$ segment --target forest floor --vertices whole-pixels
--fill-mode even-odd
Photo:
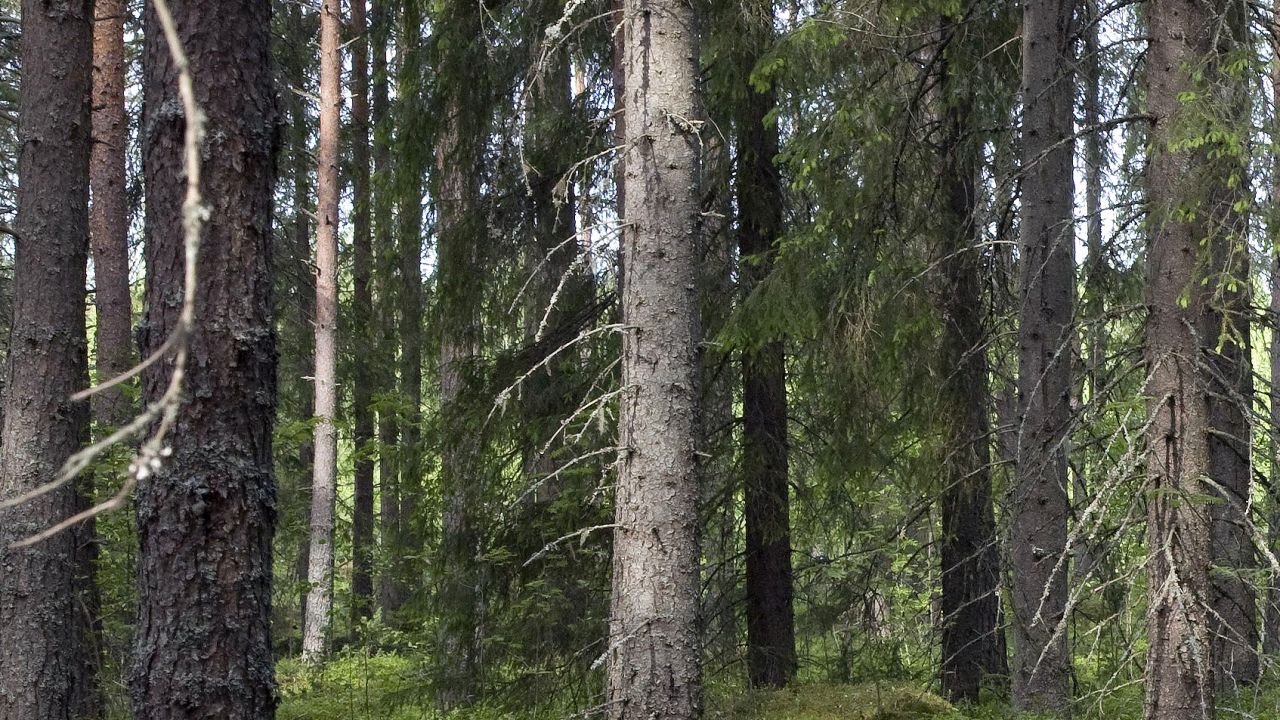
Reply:
[[[886,680],[851,684],[813,683],[782,691],[770,692],[714,687],[707,692],[706,720],[1028,720],[1010,711],[1006,702],[995,700],[978,706],[957,708],[917,683]],[[394,655],[358,656],[341,657],[320,669],[310,669],[293,660],[281,661],[278,672],[282,700],[278,720],[435,720],[442,717],[422,689],[425,685],[420,663],[409,657]],[[1079,704],[1074,715],[1078,720],[1139,720],[1142,715],[1141,687],[1136,683]],[[1220,702],[1219,718],[1250,720],[1280,720],[1280,683],[1270,683]],[[584,715],[552,709],[514,711],[509,705],[476,707],[449,715],[449,720],[566,720]]]

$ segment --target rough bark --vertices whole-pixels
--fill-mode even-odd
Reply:
[[[785,356],[783,341],[776,339],[743,351],[743,459],[746,536],[746,608],[748,679],[753,687],[785,687],[796,671],[789,495]],[[778,146],[777,128],[767,124],[767,117],[777,104],[773,91],[761,93],[746,82],[744,105],[739,127],[738,186],[740,275],[744,293],[751,294],[771,273],[775,246],[782,230],[784,199],[780,174],[774,164]],[[753,48],[746,67],[752,67],[773,41],[772,2],[766,1],[741,10],[748,15],[743,41]]]
[[[1022,90],[1023,103],[1022,138],[1023,167],[1021,211],[1018,396],[1019,402],[1015,471],[1010,506],[1010,552],[1014,650],[1013,705],[1021,711],[1067,717],[1070,713],[1070,660],[1065,623],[1068,559],[1066,555],[1069,481],[1066,448],[1071,420],[1074,294],[1073,159],[1073,87],[1071,71],[1075,60],[1072,45],[1074,0],[1030,0],[1023,5]]]
[[[276,398],[276,341],[272,317],[272,193],[278,118],[270,52],[271,2],[182,1],[170,3],[190,65],[196,99],[208,120],[201,183],[210,219],[203,234],[196,298],[197,325],[189,338],[191,352],[180,419],[168,438],[172,453],[158,473],[140,483],[135,496],[140,545],[138,615],[131,689],[135,717],[148,720],[257,720],[274,717],[275,698],[270,627],[272,533],[277,511],[272,455],[272,430]],[[184,121],[177,92],[177,74],[152,7],[145,14],[143,162],[146,195],[146,313],[141,335],[144,355],[159,347],[175,327],[180,312],[184,246],[182,225]],[[170,361],[149,367],[143,378],[144,398],[154,402],[169,381]]]
[[[330,635],[334,558],[333,546],[337,481],[337,338],[338,304],[337,268],[340,181],[339,154],[341,103],[340,0],[323,0],[320,10],[320,105],[317,153],[317,215],[315,248],[316,298],[315,308],[314,449],[308,577],[309,594],[307,599],[302,651],[304,660],[315,663],[326,654]]]
[[[371,359],[368,351],[377,341],[373,324],[372,271],[373,264],[370,207],[371,198],[369,152],[369,51],[366,0],[350,0],[352,65],[351,96],[351,174],[353,186],[353,325],[348,334],[353,340],[351,351],[354,368],[352,405],[354,417],[353,438],[355,446],[352,539],[351,609],[353,629],[371,617],[373,596],[374,464],[370,446],[374,438],[374,414],[372,403]]]
[[[441,343],[439,366],[441,412],[448,428],[442,438],[441,477],[444,504],[441,555],[443,578],[438,597],[440,613],[440,703],[446,709],[472,702],[479,687],[480,579],[477,555],[479,538],[477,513],[482,491],[475,435],[469,428],[463,403],[469,364],[477,350],[478,323],[475,272],[484,231],[484,216],[479,211],[480,176],[486,114],[480,8],[475,3],[459,3],[447,9],[437,23],[437,30],[454,48],[439,64],[444,78],[470,78],[471,86],[465,93],[456,79],[442,98],[443,127],[436,147]]]
[[[20,54],[23,70],[18,100],[19,136],[24,139],[19,156],[11,348],[7,367],[0,460],[0,496],[10,497],[49,482],[63,462],[88,436],[88,406],[67,399],[87,382],[87,346],[84,317],[84,295],[89,238],[90,101],[93,27],[92,3],[83,1],[48,3],[26,0],[22,4]],[[74,482],[30,502],[0,512],[0,716],[6,720],[57,720],[86,717],[84,695],[91,682],[87,628],[78,613],[79,532],[65,532],[25,549],[10,548],[11,543],[33,535],[81,509],[80,489]]]
[[[92,119],[93,143],[90,168],[92,203],[90,211],[90,233],[94,263],[94,295],[96,314],[96,370],[99,381],[121,374],[133,365],[131,302],[129,280],[128,238],[129,208],[126,185],[126,156],[128,133],[124,94],[125,62],[123,31],[126,9],[123,0],[98,0],[95,4]],[[91,402],[94,421],[102,428],[119,426],[131,417],[132,405],[123,387],[115,387],[95,395]]]
[[[623,326],[622,395],[619,422],[619,474],[616,487],[612,603],[608,649],[607,704],[613,720],[640,718],[693,719],[701,715],[702,695],[699,622],[699,488],[696,452],[698,437],[698,236],[700,231],[699,164],[699,118],[696,14],[693,6],[679,0],[626,0],[624,8],[625,152],[623,254],[626,266],[622,295]]]
[[[1149,720],[1181,720],[1214,717],[1213,651],[1208,613],[1211,590],[1209,575],[1211,518],[1205,498],[1213,491],[1202,479],[1209,471],[1209,420],[1207,389],[1200,363],[1202,346],[1199,334],[1211,289],[1201,282],[1205,269],[1199,242],[1208,235],[1203,219],[1189,221],[1177,211],[1195,201],[1203,182],[1213,182],[1204,151],[1176,145],[1183,138],[1179,120],[1184,108],[1179,96],[1195,88],[1188,70],[1201,64],[1212,50],[1210,9],[1195,0],[1169,0],[1149,7],[1150,42],[1147,59],[1146,98],[1153,125],[1146,179],[1149,227],[1146,347],[1148,370],[1148,468],[1150,487],[1148,500],[1149,592],[1145,717]]]
[[[940,507],[941,513],[942,654],[941,679],[944,692],[951,700],[976,702],[986,677],[1008,675],[1004,638],[1000,630],[1000,572],[992,496],[988,372],[986,356],[981,261],[974,218],[977,198],[978,153],[973,136],[972,102],[955,78],[949,51],[944,47],[937,64],[941,127],[940,157],[941,207],[937,240],[939,310],[944,322],[939,364],[944,379],[939,398],[946,431]],[[946,46],[962,39],[951,36],[953,20],[942,18],[940,40]]]
[[[1268,348],[1270,364],[1269,406],[1270,422],[1270,481],[1266,501],[1267,547],[1274,556],[1280,546],[1280,210],[1274,204],[1267,219],[1267,231],[1272,243],[1269,320],[1271,329],[1270,344]],[[1263,615],[1262,652],[1272,658],[1280,654],[1280,579],[1273,570],[1268,576]],[[1280,156],[1275,156],[1272,163],[1272,199],[1280,199]],[[1280,63],[1273,63],[1271,75],[1271,98],[1274,106],[1280,95]],[[1272,117],[1272,128],[1280,128],[1280,113]],[[1273,38],[1271,44],[1273,53],[1280,51],[1280,42]],[[1280,0],[1273,4],[1273,11],[1280,10]]]

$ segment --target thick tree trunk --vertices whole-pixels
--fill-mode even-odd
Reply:
[[[796,670],[788,474],[787,403],[784,344],[776,339],[743,352],[743,441],[744,503],[746,527],[746,605],[748,680],[754,687],[782,687],[790,681]],[[767,124],[767,116],[777,106],[773,92],[761,93],[745,82],[743,110],[739,126],[738,169],[739,251],[743,260],[740,271],[744,292],[749,295],[772,271],[774,247],[782,230],[784,197],[780,175],[773,162],[778,148],[777,128]],[[741,10],[748,15],[744,41],[752,47],[746,67],[752,67],[771,44],[773,33],[772,1],[768,0]]]
[[[98,0],[95,6],[92,120],[93,143],[90,170],[91,194],[90,227],[94,264],[94,294],[96,310],[96,370],[99,381],[115,377],[133,365],[132,327],[128,248],[129,207],[126,189],[126,156],[128,133],[124,94],[125,62],[123,31],[126,9],[123,0]],[[92,400],[93,417],[100,428],[116,427],[131,418],[132,407],[121,386],[98,393]]]
[[[1071,73],[1075,58],[1072,47],[1073,0],[1030,0],[1023,5],[1022,132],[1023,171],[1021,213],[1019,343],[1017,457],[1010,506],[1010,550],[1014,647],[1013,700],[1019,710],[1062,717],[1070,715],[1070,664],[1065,623],[1068,559],[1066,555],[1069,482],[1066,449],[1071,420],[1072,364],[1074,338],[1073,117],[1074,90]]]
[[[972,135],[972,100],[957,86],[948,49],[943,49],[937,68],[942,136],[940,153],[942,206],[936,256],[939,260],[939,310],[944,320],[940,367],[944,380],[940,398],[947,431],[941,500],[942,661],[941,676],[943,690],[952,700],[977,701],[985,677],[1008,675],[1005,644],[1000,627],[1000,575],[990,467],[991,446],[990,409],[984,323],[980,248],[976,247],[975,213],[979,154]],[[950,36],[953,20],[943,18],[940,43],[960,42]]]
[[[1154,123],[1146,178],[1151,232],[1149,241],[1147,301],[1151,312],[1146,327],[1146,359],[1148,366],[1148,471],[1152,485],[1148,498],[1149,592],[1145,717],[1149,720],[1185,720],[1215,716],[1213,649],[1208,608],[1212,592],[1209,576],[1211,521],[1210,505],[1202,499],[1213,492],[1202,479],[1210,472],[1208,388],[1200,363],[1204,345],[1200,336],[1212,288],[1203,283],[1208,258],[1202,257],[1201,241],[1212,233],[1204,217],[1190,221],[1178,211],[1222,178],[1214,178],[1204,148],[1193,150],[1177,144],[1183,139],[1184,94],[1198,90],[1188,71],[1201,65],[1212,53],[1213,12],[1197,0],[1171,0],[1151,5],[1148,16],[1150,42],[1147,59],[1146,98]]]
[[[370,219],[369,108],[368,41],[366,15],[366,0],[350,0],[352,47],[351,171],[353,186],[353,310],[353,326],[350,331],[354,369],[352,405],[354,413],[353,437],[355,446],[352,530],[352,547],[351,608],[353,629],[371,617],[373,592],[374,466],[370,446],[374,438],[374,417],[372,405],[372,381],[368,350],[378,342],[373,327],[372,273],[373,261]]]
[[[477,514],[483,490],[475,436],[463,405],[469,364],[477,350],[476,269],[486,221],[479,208],[482,153],[487,116],[481,9],[474,3],[459,3],[446,9],[437,23],[438,36],[445,38],[452,49],[439,63],[441,75],[449,79],[450,90],[442,99],[443,126],[436,149],[441,337],[439,367],[441,412],[447,428],[442,437],[441,479],[444,504],[441,547],[442,583],[439,593],[441,706],[448,709],[472,702],[480,685],[480,570],[477,562],[479,531]],[[471,87],[464,93],[460,79],[470,77]]]
[[[87,382],[87,348],[84,309],[89,230],[90,103],[93,23],[91,2],[67,2],[54,6],[32,0],[22,2],[21,58],[23,73],[18,102],[20,137],[25,138],[18,160],[19,185],[14,268],[14,307],[0,454],[0,496],[11,497],[47,483],[88,435],[88,406],[67,399]],[[0,718],[7,720],[59,720],[88,717],[85,699],[92,682],[87,626],[79,612],[80,532],[65,532],[30,547],[15,549],[9,545],[41,531],[81,509],[80,489],[73,482],[30,502],[0,512]]]
[[[700,142],[696,10],[682,0],[626,0],[623,18],[626,140],[623,250],[626,266],[622,295],[623,326],[623,394],[619,422],[619,475],[616,487],[612,603],[608,657],[607,703],[613,720],[641,718],[692,720],[702,713],[699,613],[699,578],[698,385],[698,236],[700,231],[699,164]]]
[[[195,95],[208,122],[201,179],[204,203],[211,219],[202,235],[196,314],[180,419],[167,440],[173,452],[158,473],[140,482],[136,495],[140,547],[138,616],[131,690],[135,717],[150,720],[260,720],[274,716],[275,699],[270,628],[272,540],[277,501],[272,461],[272,430],[276,398],[270,228],[278,116],[270,53],[271,3],[180,0],[171,4],[191,69]],[[147,315],[142,329],[145,355],[160,347],[178,323],[183,289],[183,120],[177,89],[177,75],[154,10],[149,7],[144,21],[144,173],[147,197]],[[172,363],[162,361],[144,373],[144,398],[155,401],[168,383]]]
[[[320,10],[320,116],[317,155],[317,217],[315,250],[316,270],[314,408],[316,419],[314,434],[315,453],[313,471],[308,579],[309,593],[306,608],[302,653],[304,660],[315,663],[326,654],[331,631],[334,554],[333,548],[337,478],[337,335],[338,307],[337,268],[340,182],[339,155],[341,103],[340,0],[323,0]]]

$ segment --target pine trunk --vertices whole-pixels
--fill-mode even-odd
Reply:
[[[317,216],[315,250],[316,268],[314,408],[315,417],[314,440],[315,452],[313,470],[308,578],[309,594],[307,599],[302,652],[304,660],[315,663],[326,654],[331,631],[334,554],[333,548],[337,481],[337,335],[338,307],[337,267],[340,180],[339,155],[341,103],[340,0],[323,0],[320,10],[320,116],[317,155]]]
[[[190,65],[195,94],[208,121],[201,178],[204,203],[212,220],[203,232],[196,298],[196,326],[192,334],[181,418],[167,440],[173,452],[159,472],[140,483],[135,496],[140,546],[138,615],[131,686],[134,714],[148,720],[258,720],[274,717],[275,697],[271,635],[272,535],[276,512],[276,492],[272,461],[276,350],[272,311],[271,225],[277,116],[270,50],[271,2],[182,1],[170,3]],[[147,199],[147,312],[142,331],[144,355],[158,349],[177,325],[183,289],[183,119],[175,69],[154,10],[149,5],[144,22],[144,176]],[[169,381],[171,362],[149,367],[143,378],[144,398],[156,401]]]
[[[1029,0],[1023,7],[1022,143],[1023,167],[1021,213],[1018,394],[1019,404],[1014,481],[1010,501],[1010,552],[1014,650],[1013,705],[1021,711],[1063,717],[1070,715],[1070,662],[1065,621],[1067,597],[1067,522],[1069,514],[1067,448],[1072,414],[1074,336],[1073,119],[1073,0]]]
[[[1267,220],[1267,229],[1272,249],[1271,265],[1269,323],[1271,328],[1271,341],[1268,349],[1270,364],[1270,393],[1269,397],[1270,429],[1270,461],[1271,479],[1266,498],[1267,548],[1274,559],[1280,545],[1280,209],[1273,204]],[[1280,580],[1273,567],[1269,569],[1263,616],[1262,641],[1262,652],[1271,659],[1280,654]],[[1273,63],[1271,74],[1271,96],[1273,107],[1280,96],[1280,63]],[[1272,198],[1280,198],[1280,154],[1272,160]],[[1280,52],[1280,38],[1272,37],[1271,44],[1273,53]],[[1272,117],[1272,129],[1280,128],[1280,113]],[[1273,4],[1273,10],[1280,10],[1280,0]]]
[[[680,0],[626,0],[624,7],[625,143],[623,252],[626,268],[622,293],[623,331],[622,383],[624,390],[619,419],[619,474],[616,487],[612,603],[608,649],[607,703],[612,720],[691,720],[701,716],[702,688],[699,621],[699,485],[696,453],[699,430],[698,296],[700,105],[698,98],[697,18],[693,6]]]
[[[67,2],[56,5],[23,0],[20,51],[23,75],[18,98],[19,136],[25,138],[18,161],[19,184],[15,247],[12,333],[6,379],[0,461],[0,496],[11,497],[44,484],[54,477],[62,464],[87,437],[88,406],[67,399],[87,383],[87,347],[84,310],[89,231],[90,103],[93,25],[92,2]],[[80,532],[65,532],[25,549],[9,545],[37,533],[83,508],[78,483],[71,483],[21,506],[0,511],[0,704],[0,718],[7,720],[58,720],[87,717],[85,698],[92,682],[88,637],[79,606]]]
[[[90,228],[94,265],[94,293],[96,312],[96,371],[99,382],[114,377],[133,365],[132,325],[128,249],[129,207],[126,186],[126,154],[128,139],[128,124],[125,112],[125,57],[123,31],[126,9],[123,0],[97,0],[95,5],[92,120],[93,141],[90,170],[91,195]],[[132,405],[121,386],[97,394],[92,401],[93,416],[100,429],[119,426],[131,417]]]

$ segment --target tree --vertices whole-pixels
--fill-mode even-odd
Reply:
[[[8,499],[47,483],[88,435],[88,407],[69,396],[87,383],[87,349],[84,309],[89,230],[90,101],[94,10],[91,2],[67,2],[55,6],[33,1],[22,3],[21,50],[23,73],[18,99],[19,134],[24,138],[18,161],[19,192],[15,232],[14,303],[0,451],[0,493]],[[80,487],[69,482],[42,496],[0,512],[0,648],[0,716],[6,720],[50,720],[89,717],[94,710],[83,702],[92,682],[86,625],[79,617],[81,534],[65,531],[29,547],[15,548],[11,545],[44,530],[81,509]]]
[[[356,450],[352,523],[352,552],[351,607],[353,626],[357,626],[372,616],[374,539],[374,466],[371,444],[374,439],[373,391],[370,358],[366,350],[375,344],[372,286],[373,256],[370,220],[371,198],[369,152],[369,41],[366,17],[366,0],[351,0],[352,67],[351,156],[353,191],[353,282],[354,288],[352,329],[347,335],[357,341],[352,347],[354,370],[352,403],[354,416],[353,438]]]
[[[1014,485],[1010,503],[1010,550],[1014,647],[1013,701],[1020,710],[1064,717],[1070,713],[1070,662],[1066,636],[1068,477],[1066,445],[1072,417],[1075,271],[1074,265],[1073,186],[1073,25],[1076,3],[1072,0],[1032,0],[1023,5],[1022,60],[1022,169],[1018,388],[1020,408]]]
[[[315,344],[315,431],[308,580],[309,589],[303,639],[303,658],[315,662],[326,653],[332,611],[334,518],[337,486],[337,330],[338,310],[337,265],[339,209],[339,142],[341,106],[340,0],[325,0],[320,10],[320,123],[317,156],[317,186]]]
[[[481,9],[477,3],[451,3],[436,21],[436,46],[448,52],[435,64],[445,80],[438,99],[442,124],[436,148],[435,197],[438,210],[438,228],[440,347],[439,370],[440,411],[446,428],[442,437],[440,478],[444,503],[440,555],[443,576],[438,598],[440,617],[440,703],[446,709],[473,702],[479,683],[479,605],[481,601],[478,552],[480,504],[483,486],[474,427],[467,421],[465,400],[472,363],[479,348],[475,274],[485,230],[484,216],[480,209],[480,182],[488,111]]]
[[[789,501],[787,403],[784,341],[772,338],[758,346],[742,351],[746,547],[746,601],[748,672],[750,684],[759,687],[782,687],[790,681],[796,670]],[[780,173],[773,163],[778,149],[778,132],[768,116],[777,109],[774,91],[760,92],[746,79],[739,125],[738,171],[739,246],[743,292],[749,294],[768,278],[783,225],[784,198]],[[749,54],[743,68],[752,68],[773,42],[773,0],[766,0],[741,7],[744,25],[740,39]]]
[[[171,5],[179,38],[189,63],[192,88],[208,126],[199,179],[210,222],[202,236],[195,310],[198,321],[186,340],[191,351],[180,418],[167,439],[172,452],[158,471],[139,482],[136,497],[140,549],[135,653],[130,685],[135,716],[156,720],[198,717],[245,720],[273,717],[275,704],[270,628],[272,545],[276,495],[271,449],[276,396],[270,228],[278,115],[270,55],[271,4],[266,0],[231,2],[182,0]],[[158,350],[178,324],[183,290],[184,118],[178,92],[179,68],[174,65],[155,9],[149,6],[144,19],[144,177],[146,196],[146,314],[141,333],[144,354]],[[144,398],[155,402],[169,382],[170,361],[150,365],[143,377]]]
[[[985,351],[981,264],[975,215],[977,206],[978,152],[973,135],[974,101],[958,78],[962,68],[956,60],[965,42],[971,42],[955,17],[942,17],[935,59],[941,134],[939,148],[941,206],[936,252],[939,279],[938,308],[944,320],[939,370],[945,379],[939,396],[947,430],[941,494],[942,687],[952,700],[977,701],[984,677],[1008,675],[1005,647],[999,628],[1000,571],[991,486],[988,369]]]
[[[699,591],[698,382],[698,240],[701,209],[698,187],[701,122],[697,86],[696,11],[681,0],[628,0],[624,5],[625,160],[622,250],[626,269],[622,285],[623,343],[618,476],[616,483],[612,605],[608,646],[607,701],[611,718],[697,718],[701,712],[700,634],[698,624]]]
[[[1185,212],[1196,204],[1199,193],[1219,183],[1207,158],[1209,148],[1186,143],[1184,118],[1196,105],[1184,101],[1197,90],[1192,74],[1213,52],[1212,8],[1198,2],[1179,0],[1150,6],[1148,16],[1150,38],[1145,77],[1147,104],[1153,126],[1146,177],[1149,232],[1146,344],[1148,416],[1148,471],[1151,488],[1147,506],[1149,608],[1147,612],[1148,649],[1145,680],[1147,720],[1213,718],[1215,711],[1214,671],[1208,608],[1211,590],[1209,577],[1211,521],[1207,497],[1213,492],[1203,479],[1211,471],[1208,438],[1211,429],[1205,376],[1199,368],[1205,314],[1213,290],[1205,279],[1207,259],[1202,256],[1201,241],[1213,233],[1205,216]]]
[[[92,133],[93,137],[90,171],[92,202],[90,213],[90,232],[94,264],[94,292],[97,328],[95,341],[97,377],[102,380],[118,376],[133,365],[132,324],[128,248],[129,206],[126,185],[126,153],[128,141],[128,125],[125,108],[125,56],[123,30],[126,10],[123,0],[97,0],[94,7]],[[92,400],[94,419],[102,428],[118,426],[128,419],[132,403],[121,386],[99,392]]]

